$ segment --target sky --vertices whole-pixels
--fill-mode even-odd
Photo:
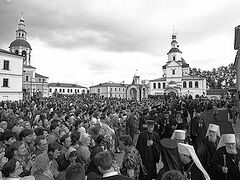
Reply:
[[[27,32],[27,40],[30,44],[32,48],[31,59],[31,65],[37,68],[36,72],[49,77],[49,82],[56,82],[75,83],[87,87],[108,81],[119,83],[123,82],[127,83],[131,83],[136,70],[142,81],[162,77],[162,67],[167,61],[167,53],[170,49],[171,37],[174,29],[177,33],[177,40],[179,44],[179,48],[182,52],[182,56],[191,67],[195,67],[204,70],[208,70],[233,63],[236,53],[233,47],[234,43],[234,27],[240,24],[240,17],[239,12],[240,4],[240,0],[0,0],[0,48],[8,50],[10,43],[16,39],[15,32],[22,13],[23,13]]]

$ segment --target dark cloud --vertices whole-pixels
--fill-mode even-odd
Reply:
[[[157,40],[161,41],[159,34],[145,34],[138,30],[133,24],[129,25],[123,21],[119,22],[110,17],[101,17],[94,16],[85,11],[83,8],[79,7],[79,13],[77,14],[66,13],[66,10],[61,11],[57,6],[54,8],[39,4],[35,1],[21,0],[6,3],[5,1],[1,1],[0,6],[0,12],[5,15],[0,17],[0,23],[4,26],[0,29],[1,37],[1,44],[8,44],[15,39],[15,31],[17,27],[17,23],[21,15],[21,12],[24,12],[26,28],[28,35],[28,40],[31,44],[31,39],[37,38],[54,47],[64,48],[65,49],[83,47],[95,47],[109,51],[118,51],[123,52],[130,51],[153,51],[152,47],[156,44]]]
[[[15,39],[15,31],[17,26],[17,22],[21,16],[21,12],[24,12],[25,19],[29,42],[31,43],[31,39],[37,38],[51,46],[65,49],[69,49],[83,47],[94,47],[108,51],[127,52],[131,52],[138,51],[156,54],[166,53],[169,48],[170,37],[170,33],[163,29],[164,30],[143,31],[144,27],[141,23],[141,19],[130,20],[122,19],[117,19],[99,14],[94,14],[87,9],[80,3],[76,3],[77,8],[73,6],[75,1],[69,1],[69,6],[66,1],[60,1],[65,3],[60,5],[58,1],[49,1],[43,0],[39,1],[35,0],[0,0],[0,25],[1,23],[0,34],[1,40],[0,45],[9,44]],[[200,41],[208,36],[214,35],[214,33],[221,32],[229,30],[227,25],[231,25],[236,19],[232,18],[232,16],[238,16],[237,2],[235,3],[231,2],[229,6],[205,15],[196,19],[186,21],[185,25],[182,27],[181,36],[184,37],[184,42],[189,43]],[[232,12],[226,13],[227,10]]]

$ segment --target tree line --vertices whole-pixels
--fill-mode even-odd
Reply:
[[[221,66],[217,68],[213,68],[212,70],[202,70],[199,68],[190,68],[190,75],[195,76],[205,77],[206,78],[207,86],[211,89],[223,89],[231,87],[236,87],[236,69],[233,64],[234,63],[232,63],[227,66]]]

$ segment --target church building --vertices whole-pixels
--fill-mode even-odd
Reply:
[[[162,75],[162,77],[151,80],[149,80],[150,90],[150,94],[153,95],[165,95],[163,94],[174,96],[187,96],[191,95],[193,98],[204,95],[205,97],[207,88],[206,83],[206,79],[202,77],[189,75],[190,69],[189,65],[182,57],[182,53],[179,49],[179,46],[177,41],[177,37],[175,33],[173,33],[172,36],[171,48],[167,54],[168,56],[168,60],[165,65],[162,66],[163,77]]]
[[[10,52],[2,49],[0,49],[0,97],[0,101],[11,100],[11,101],[15,101],[22,100],[23,95],[22,92],[22,84],[23,64],[23,57]]]
[[[32,49],[30,44],[28,43],[27,38],[27,33],[25,29],[25,24],[23,16],[22,16],[18,24],[18,28],[16,32],[16,40],[15,40],[11,43],[9,48],[12,53],[23,56],[24,57],[23,66],[23,76],[22,78],[23,86],[22,88],[24,97],[29,97],[35,95],[37,95],[43,97],[47,97],[48,93],[48,77],[45,76],[40,74],[36,73],[36,68],[32,66],[31,65],[31,53]]]
[[[109,82],[103,83],[98,84],[100,85],[95,85],[90,87],[90,94],[95,95],[97,95],[101,97],[112,98],[135,100],[140,101],[147,98],[148,97],[149,89],[147,85],[143,83],[140,83],[140,76],[139,76],[135,74],[133,78],[132,84],[118,83]]]

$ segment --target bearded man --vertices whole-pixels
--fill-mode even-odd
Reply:
[[[153,120],[147,120],[147,130],[144,131],[140,133],[138,138],[136,148],[139,152],[141,156],[143,165],[144,165],[147,171],[147,176],[145,177],[141,172],[140,175],[140,180],[149,180],[156,179],[157,174],[157,170],[156,163],[158,163],[160,158],[160,139],[158,134],[154,131],[153,132],[154,128],[155,121]]]
[[[213,179],[220,180],[235,180],[240,179],[240,151],[236,146],[236,141],[235,134],[223,134],[220,140],[217,151],[213,157],[212,162],[215,174]]]
[[[209,124],[207,132],[204,140],[202,145],[198,147],[197,153],[202,164],[204,168],[205,169],[206,169],[212,180],[213,177],[213,167],[211,163],[212,158],[216,152],[220,137],[220,129],[218,125],[214,124]]]

